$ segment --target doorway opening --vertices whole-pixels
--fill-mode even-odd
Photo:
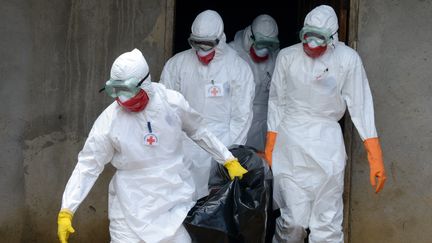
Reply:
[[[233,40],[236,32],[245,28],[250,25],[255,17],[261,14],[267,14],[273,17],[277,22],[279,31],[280,49],[290,46],[299,42],[299,32],[303,26],[304,19],[307,13],[317,6],[325,4],[333,7],[338,17],[339,25],[338,35],[339,40],[348,44],[349,39],[355,39],[355,33],[349,33],[349,21],[355,22],[358,0],[293,0],[289,1],[279,0],[269,0],[263,1],[259,4],[255,4],[249,1],[206,0],[208,1],[193,0],[185,1],[177,0],[175,4],[174,21],[173,25],[174,29],[172,51],[172,55],[190,48],[187,40],[190,34],[192,23],[197,15],[201,12],[208,9],[214,10],[220,14],[224,22],[224,31],[228,43]],[[349,242],[350,215],[349,217],[350,207],[351,169],[350,161],[347,161],[344,186],[345,188],[343,197],[344,201],[344,215],[343,226],[345,237],[344,242]],[[351,155],[350,143],[352,142],[353,124],[344,117],[339,122],[342,128],[342,132],[348,134],[346,141],[347,153]],[[350,6],[354,9],[350,18]]]

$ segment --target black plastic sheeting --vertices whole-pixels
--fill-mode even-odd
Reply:
[[[272,174],[270,169],[266,162],[256,155],[255,150],[250,147],[236,145],[229,148],[231,152],[248,171],[240,181],[237,177],[231,182],[227,171],[223,166],[213,161],[210,176],[209,187],[210,193],[208,197],[200,199],[190,211],[185,219],[184,224],[190,235],[193,242],[204,243],[262,243],[266,241],[266,233],[267,235],[267,241],[271,238],[268,234],[269,230],[269,225],[274,227],[274,222],[268,222],[268,216],[271,211],[272,199],[271,201]]]

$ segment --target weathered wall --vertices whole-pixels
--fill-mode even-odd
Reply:
[[[432,224],[432,116],[432,51],[431,47],[432,31],[432,0],[360,0],[358,48],[367,72],[374,98],[377,128],[381,138],[388,180],[383,192],[377,195],[373,193],[368,181],[368,168],[362,144],[357,140],[354,144],[351,202],[351,243],[380,243],[384,242],[399,243],[424,243],[432,241],[432,233],[430,229]]]
[[[42,0],[13,0],[0,3],[0,53],[2,58],[0,66],[0,96],[2,107],[0,111],[0,199],[0,242],[57,242],[56,229],[56,219],[65,185],[76,163],[77,154],[81,148],[94,120],[112,100],[97,92],[109,77],[109,69],[116,56],[135,47],[142,50],[150,66],[153,80],[157,80],[167,56],[170,52],[173,8],[171,0],[148,0],[144,1],[120,0],[66,1]],[[75,215],[74,226],[78,233],[73,235],[71,242],[108,242],[107,197],[108,185],[113,169],[109,167],[100,177],[92,190]]]

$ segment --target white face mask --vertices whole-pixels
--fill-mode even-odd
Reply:
[[[127,96],[121,95],[117,97],[119,98],[118,99],[122,102],[125,102],[130,99],[132,98]]]
[[[269,51],[269,49],[267,48],[258,49],[254,47],[253,46],[256,55],[260,57],[264,57],[268,55]]]
[[[205,51],[201,49],[200,49],[196,51],[198,52],[197,53],[198,55],[203,57],[208,55],[209,54],[215,50],[213,49],[211,49],[207,51]]]

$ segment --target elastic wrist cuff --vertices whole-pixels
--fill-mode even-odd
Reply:
[[[63,208],[59,211],[62,212],[72,215],[70,216],[72,216],[75,214],[70,210],[66,208]]]

